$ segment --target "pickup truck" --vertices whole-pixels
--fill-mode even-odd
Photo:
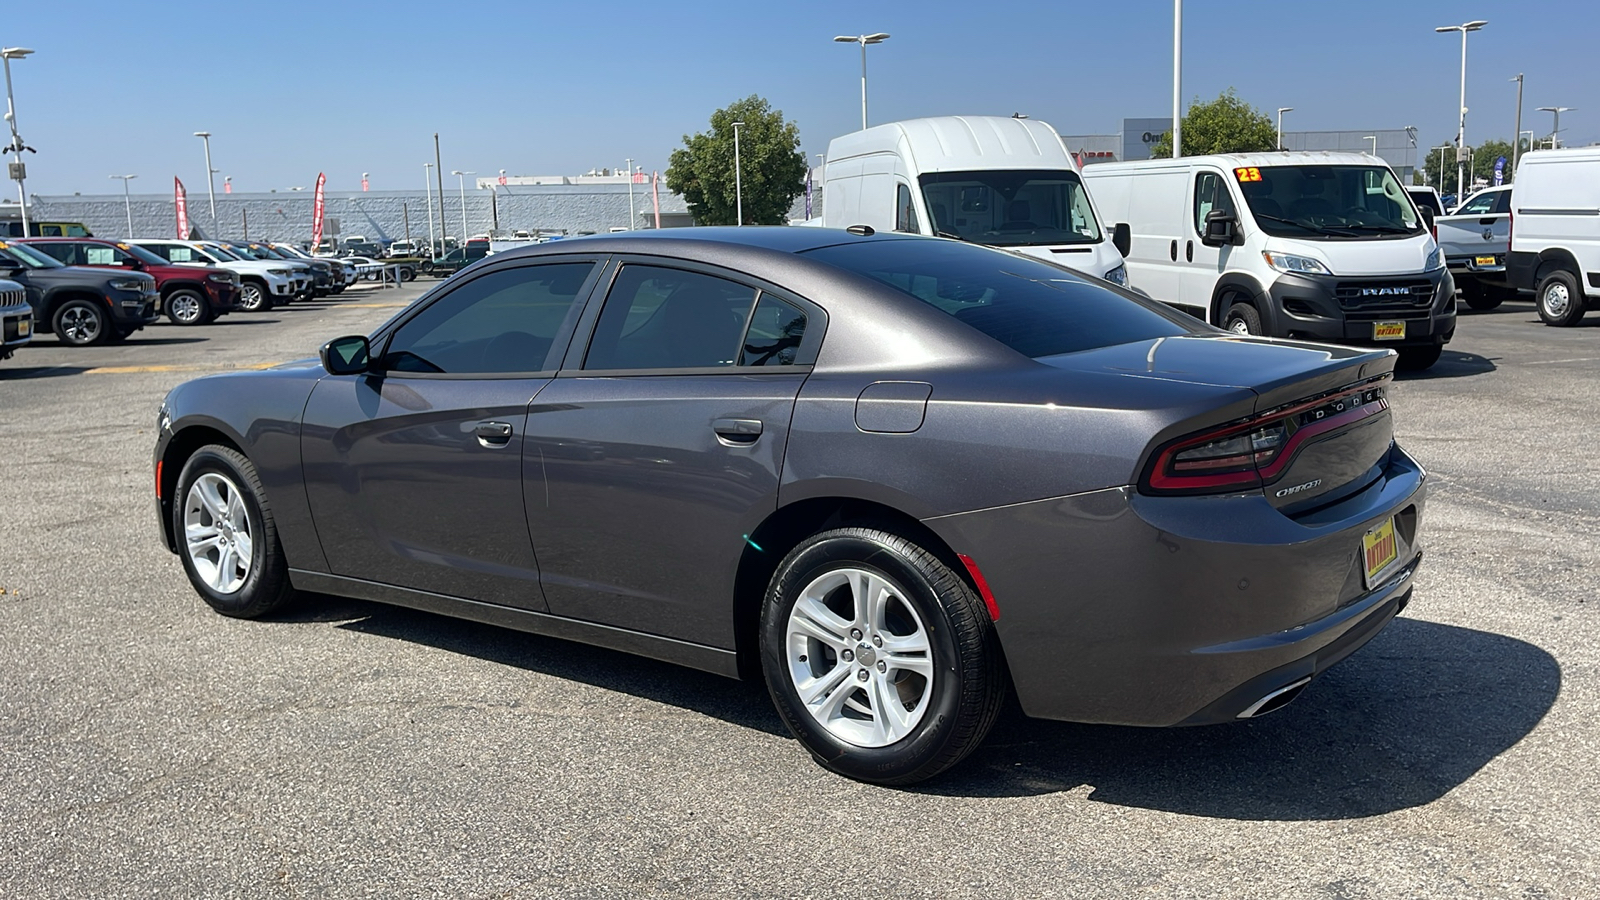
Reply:
[[[1512,186],[1504,185],[1485,189],[1475,194],[1449,215],[1435,218],[1436,239],[1444,253],[1447,266],[1468,307],[1480,311],[1494,309],[1507,299],[1515,299],[1518,293],[1508,280],[1506,264],[1510,247]]]

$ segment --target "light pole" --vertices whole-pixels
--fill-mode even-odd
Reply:
[[[21,154],[25,147],[19,133],[16,119],[10,65],[11,59],[22,59],[33,53],[31,49],[16,47],[0,49],[0,58],[3,58],[7,95],[7,110],[5,117],[10,129],[12,140],[9,150],[13,153],[13,168],[10,176],[18,182],[21,221],[23,236],[28,236],[30,232],[25,185],[25,168],[22,163]]]
[[[1452,145],[1446,144],[1433,149],[1440,149],[1439,172],[1438,189],[1442,198],[1444,194],[1445,160],[1445,151],[1451,149]]]
[[[458,175],[458,182],[461,205],[462,227],[462,237],[461,239],[464,243],[468,238],[468,230],[466,210],[464,195],[464,175],[475,174],[475,172],[456,170],[452,170],[452,174]]]
[[[742,205],[742,179],[739,130],[745,123],[737,121],[731,124],[734,130],[736,165],[735,169],[736,181],[736,226],[743,226]]]
[[[886,33],[876,33],[851,36],[847,35],[835,36],[834,41],[842,43],[859,43],[861,54],[861,96],[862,130],[868,128],[867,99],[866,51],[867,45],[881,43],[891,36]]]
[[[1559,117],[1562,112],[1570,111],[1576,109],[1571,107],[1554,106],[1552,107],[1541,107],[1537,109],[1541,111],[1553,112],[1553,120],[1550,149],[1555,149],[1559,148]]]
[[[1458,132],[1456,141],[1458,170],[1458,194],[1460,193],[1465,177],[1464,151],[1465,147],[1464,130],[1465,117],[1468,112],[1465,101],[1466,63],[1467,59],[1467,36],[1470,32],[1479,30],[1488,23],[1484,20],[1475,20],[1457,25],[1435,27],[1435,32],[1444,33],[1459,31],[1461,35],[1461,66]]]
[[[1182,0],[1174,0],[1173,51],[1173,91],[1172,114],[1173,127],[1172,158],[1176,159],[1181,156],[1181,99],[1182,21]]]
[[[1509,80],[1515,81],[1518,85],[1517,105],[1513,146],[1513,153],[1511,164],[1513,180],[1520,149],[1521,119],[1523,102],[1523,85],[1524,75],[1520,73],[1514,78]]]
[[[109,178],[116,179],[122,179],[124,183],[125,203],[125,210],[127,218],[127,238],[133,238],[134,236],[131,215],[131,201],[129,195],[129,187],[128,182],[132,179],[139,177],[135,174],[129,174],[125,175],[110,175]]]
[[[433,198],[432,194],[433,184],[432,171],[434,164],[425,162],[425,187],[427,191],[427,198],[429,222],[428,239],[430,257],[438,257],[440,245],[434,243],[435,238],[433,208]]]
[[[627,166],[629,211],[629,227],[632,231],[635,227],[635,215],[633,191],[632,187],[633,183],[633,161],[630,157],[626,159]]]
[[[1372,143],[1371,155],[1375,157],[1377,156],[1377,137],[1373,135],[1363,136],[1363,140],[1370,140]]]
[[[1280,151],[1286,149],[1283,144],[1283,117],[1285,113],[1293,111],[1293,107],[1283,107],[1277,109],[1277,146]]]
[[[209,140],[211,133],[207,131],[198,131],[193,134],[202,138],[205,149],[205,156],[208,179],[208,193],[210,212],[213,228],[213,238],[217,230],[217,222],[214,192],[214,175],[218,170],[212,168],[211,156],[209,149]]]

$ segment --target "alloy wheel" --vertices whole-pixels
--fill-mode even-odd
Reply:
[[[239,488],[227,476],[214,472],[206,472],[198,477],[186,493],[184,509],[184,538],[186,551],[198,576],[218,594],[231,594],[240,590],[250,575],[254,545],[253,525]]]
[[[880,574],[861,568],[839,568],[817,577],[800,593],[787,622],[786,658],[788,672],[802,705],[817,723],[839,740],[865,748],[886,747],[908,736],[921,723],[933,693],[934,665],[928,631],[918,614],[897,586]]]
[[[242,288],[241,306],[244,310],[253,311],[261,307],[264,296],[262,289],[257,285],[246,283]]]
[[[202,314],[202,307],[198,298],[191,294],[185,293],[177,293],[168,299],[168,313],[177,321],[184,324],[191,324],[198,321]]]
[[[60,319],[62,334],[70,343],[82,345],[93,343],[99,338],[103,325],[102,319],[94,310],[81,306],[75,306],[64,311]]]

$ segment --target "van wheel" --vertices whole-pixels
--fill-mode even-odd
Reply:
[[[1398,348],[1399,358],[1396,365],[1397,369],[1408,371],[1419,371],[1427,369],[1434,365],[1440,358],[1442,354],[1443,345],[1436,345]]]
[[[1229,309],[1223,323],[1224,329],[1236,334],[1255,335],[1263,335],[1263,330],[1258,311],[1251,305],[1247,303],[1235,303]]]
[[[1585,300],[1575,276],[1566,269],[1557,269],[1541,280],[1537,289],[1537,303],[1539,316],[1544,323],[1551,326],[1568,327],[1578,324],[1585,312]]]

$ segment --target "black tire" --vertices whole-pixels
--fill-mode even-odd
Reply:
[[[409,282],[415,280],[416,276],[415,270],[408,266],[403,266],[399,268],[400,282]]]
[[[1556,269],[1541,279],[1536,292],[1536,302],[1540,318],[1547,325],[1559,327],[1569,327],[1577,325],[1584,316],[1586,301],[1577,277],[1567,269]]]
[[[1433,345],[1396,348],[1399,355],[1396,368],[1407,371],[1419,371],[1427,369],[1434,365],[1442,355],[1443,345]]]
[[[1497,292],[1479,291],[1467,294],[1463,297],[1468,307],[1476,311],[1488,311],[1499,307],[1505,299],[1504,295]]]
[[[275,307],[274,297],[264,283],[251,281],[244,281],[241,286],[241,296],[240,309],[247,312],[269,312]]]
[[[208,605],[220,614],[240,618],[258,618],[279,610],[292,600],[295,593],[289,581],[287,562],[277,535],[275,523],[255,467],[245,456],[230,448],[219,445],[207,445],[195,452],[184,465],[173,500],[173,533],[178,536],[179,556],[191,583]],[[185,537],[191,490],[196,482],[208,475],[219,476],[238,489],[237,495],[246,514],[251,547],[248,573],[236,589],[223,591],[212,585],[200,573]]]
[[[207,324],[214,319],[214,314],[207,300],[200,292],[185,288],[172,291],[164,300],[166,315],[173,324],[187,326]]]
[[[1007,682],[993,625],[983,602],[957,573],[932,553],[895,533],[867,527],[847,527],[819,533],[804,541],[784,558],[768,587],[760,618],[760,658],[770,696],[789,729],[824,767],[851,778],[886,785],[906,785],[932,778],[958,763],[984,740],[1000,711]],[[896,609],[913,611],[926,635],[932,682],[922,682],[917,703],[923,710],[904,736],[882,746],[868,746],[845,740],[823,725],[803,704],[791,672],[790,617],[802,593],[817,580],[844,569],[860,570],[886,580],[898,597]],[[818,650],[795,658],[804,666],[832,664],[819,677],[843,667],[846,678],[825,695],[868,698],[867,691],[881,679],[856,681],[868,668],[855,673],[855,665],[873,652],[865,642],[874,635],[842,634],[840,641],[860,641],[858,657],[845,650],[828,659]],[[886,672],[880,659],[876,671]]]
[[[1263,335],[1263,330],[1259,314],[1253,305],[1246,303],[1233,303],[1224,318],[1222,327],[1230,332],[1253,335]]]
[[[425,261],[420,264],[420,271],[425,274],[431,274],[434,269],[434,264],[430,261]]]
[[[87,299],[71,299],[59,305],[52,318],[52,330],[60,342],[73,346],[90,346],[113,340],[114,330],[104,305]]]

